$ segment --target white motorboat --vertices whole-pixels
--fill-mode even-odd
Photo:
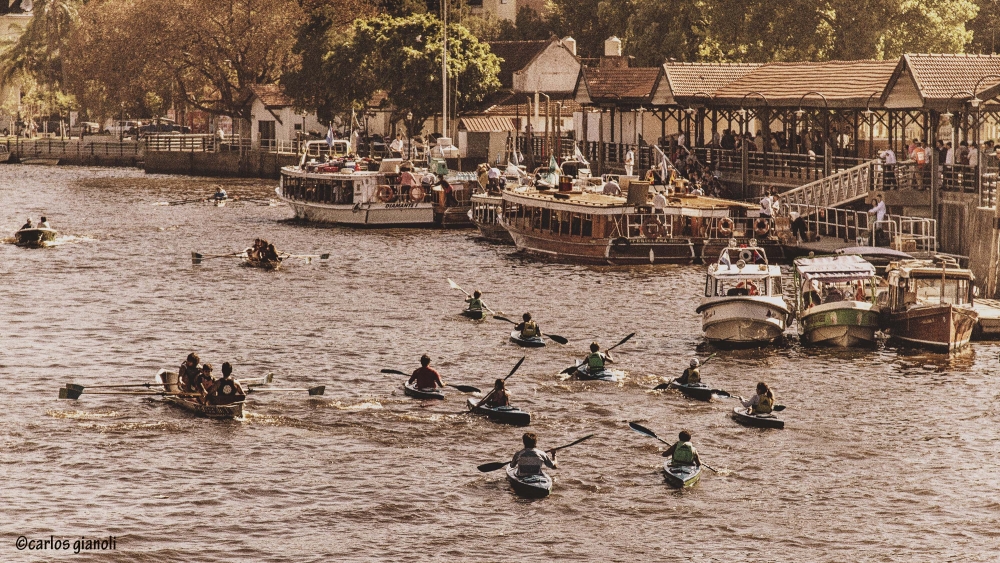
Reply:
[[[779,266],[769,264],[765,252],[752,241],[750,245],[737,247],[734,243],[722,250],[718,261],[709,265],[706,278],[705,296],[696,311],[702,315],[702,326],[705,338],[713,343],[737,346],[768,344],[780,338],[786,329],[791,313],[791,308],[782,295],[781,271]]]
[[[794,281],[796,290],[796,323],[803,343],[843,347],[870,346],[875,344],[875,334],[879,327],[879,308],[875,305],[878,292],[875,266],[858,255],[838,255],[795,259],[794,264]]]

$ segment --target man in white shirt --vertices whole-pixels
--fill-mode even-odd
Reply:
[[[619,184],[612,179],[609,178],[603,187],[603,194],[606,195],[620,196],[622,193],[622,191]]]
[[[624,157],[624,165],[627,176],[632,176],[633,174],[635,156],[633,151],[631,147],[629,147]]]
[[[766,192],[764,196],[760,201],[760,216],[770,218],[772,215],[772,201],[769,195]]]
[[[870,213],[876,213],[876,222],[880,222],[883,221],[886,215],[886,207],[881,194],[873,201],[874,207],[867,212]]]
[[[653,203],[654,213],[658,213],[665,214],[665,208],[667,204],[667,200],[663,192],[657,191],[654,196],[652,202]]]
[[[946,142],[946,153],[944,165],[943,176],[944,183],[946,187],[952,187],[954,183],[954,172],[955,156],[954,149],[951,142]]]
[[[492,192],[499,190],[499,181],[501,174],[500,170],[494,165],[492,165],[487,172],[488,190]]]
[[[390,147],[391,152],[393,157],[397,158],[401,157],[404,146],[401,135],[397,135],[395,139],[391,142]]]
[[[881,155],[884,161],[883,173],[883,183],[884,189],[894,189],[898,187],[895,172],[897,161],[896,155],[891,148],[886,148]]]

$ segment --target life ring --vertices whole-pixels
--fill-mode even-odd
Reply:
[[[718,233],[723,237],[729,237],[733,233],[734,227],[734,222],[730,217],[725,217],[720,220],[718,227]]]
[[[744,249],[742,250],[741,250],[739,255],[740,259],[741,260],[745,262],[749,262],[751,258],[751,254],[749,250],[745,249]]]
[[[409,192],[409,196],[412,202],[419,203],[423,201],[426,193],[422,186],[412,186]]]
[[[754,233],[758,236],[764,237],[769,233],[770,229],[770,224],[768,220],[762,217],[756,220],[754,224]]]
[[[391,186],[387,185],[381,185],[377,187],[376,193],[376,197],[379,201],[383,203],[387,203],[395,200],[396,196]]]
[[[612,239],[611,243],[613,247],[619,248],[623,247],[628,249],[631,245],[630,239],[623,237],[618,237],[613,239]]]
[[[656,218],[648,218],[641,224],[641,233],[647,238],[655,239],[662,235],[663,226]]]

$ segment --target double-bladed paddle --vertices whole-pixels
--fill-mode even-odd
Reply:
[[[628,422],[630,428],[636,432],[655,439],[667,445],[673,445],[657,436],[652,430],[634,422]],[[718,471],[707,464],[701,461],[701,465],[718,474]]]
[[[491,472],[499,469],[507,465],[509,462],[492,462],[479,465],[477,468],[480,472]],[[590,434],[568,444],[546,450],[547,452],[552,453],[562,449],[564,449],[580,443],[594,436],[596,434]]]
[[[669,382],[659,384],[652,389],[654,390],[660,390],[669,389],[674,380],[672,380]],[[728,392],[721,390],[712,390],[713,394],[719,395],[721,397],[727,397],[727,398],[732,396]],[[703,367],[716,356],[718,355],[718,352],[712,354],[702,362],[701,362],[699,367]]]
[[[568,344],[568,339],[559,335],[543,333],[543,335],[558,343],[563,344]],[[512,324],[518,324],[517,322],[505,317],[496,314],[492,317],[495,319],[508,322]]]
[[[605,351],[607,353],[629,341],[637,333],[631,333],[625,337],[619,342]],[[578,368],[580,364],[578,364],[565,369],[560,372],[562,374],[571,374]]]
[[[458,289],[468,297],[472,298],[469,293],[459,286],[454,281],[447,277],[448,284],[454,289]],[[485,304],[485,302],[482,302],[483,307],[492,315],[496,315],[498,312],[494,311]]]
[[[511,377],[518,369],[525,360],[526,356],[522,356],[522,357],[515,365],[506,377],[502,378],[504,382]],[[478,408],[488,400],[492,396],[496,389],[495,388],[492,390],[477,403],[474,408]],[[465,411],[470,413],[471,411]]]
[[[462,392],[469,393],[481,393],[481,390],[475,387],[471,386],[463,385],[445,384],[446,386],[454,388]],[[396,374],[405,376],[409,377],[411,374],[406,373],[401,371],[387,368],[384,368],[380,370],[381,373],[392,374]]]

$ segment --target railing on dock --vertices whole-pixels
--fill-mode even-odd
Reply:
[[[873,170],[879,161],[873,160],[848,169],[788,191],[781,194],[782,199],[787,203],[792,204],[832,208],[866,196],[873,186]]]
[[[860,246],[876,246],[891,247],[903,251],[937,251],[937,221],[933,219],[886,214],[883,221],[875,221],[875,216],[864,211],[790,203],[784,203],[782,207],[782,213],[789,216],[795,212],[804,222],[806,231],[811,235],[837,238],[849,242],[853,241]],[[793,233],[798,234],[794,222],[792,226]]]
[[[135,157],[141,154],[140,145],[133,141],[99,141],[63,140],[51,138],[49,139],[7,139],[4,143],[10,153],[21,159],[29,158],[47,158],[72,157],[81,158],[90,156],[113,157]]]

